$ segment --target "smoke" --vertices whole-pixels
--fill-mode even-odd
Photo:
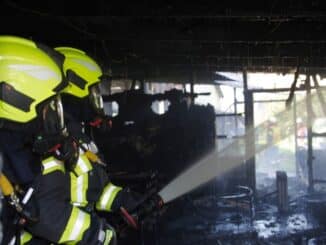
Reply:
[[[240,166],[246,160],[248,160],[258,153],[275,144],[289,136],[293,133],[293,128],[294,124],[293,119],[293,105],[290,109],[286,109],[276,114],[275,116],[281,129],[281,135],[270,144],[256,146],[253,139],[246,141],[246,137],[252,137],[257,131],[260,132],[267,133],[266,121],[262,123],[255,128],[250,129],[246,136],[242,138],[234,140],[230,145],[225,148],[220,152],[216,149],[209,153],[196,163],[194,164],[188,169],[183,172],[160,191],[159,194],[166,203],[171,201],[193,190],[206,183],[212,179],[217,177],[221,177],[235,168]],[[297,112],[304,121],[310,121],[311,119],[307,120],[306,105],[306,101],[311,99],[315,116],[316,115],[321,115],[325,116],[323,110],[322,105],[316,93],[312,93],[311,96],[308,96],[296,103]],[[242,145],[246,142],[252,142],[252,144],[248,145],[247,144],[245,157],[237,157],[235,154],[238,145]]]

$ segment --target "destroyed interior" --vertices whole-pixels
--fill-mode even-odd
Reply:
[[[15,0],[5,0],[0,3],[1,20],[0,33],[0,174],[1,212],[0,244],[81,244],[136,245],[267,245],[326,244],[326,4],[323,0],[225,1],[150,1],[116,2],[99,0],[78,2],[78,8],[63,1],[39,2]]]

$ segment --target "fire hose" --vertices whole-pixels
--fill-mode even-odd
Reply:
[[[163,200],[157,193],[155,189],[152,189],[146,194],[132,207],[127,210],[125,207],[120,207],[120,213],[122,217],[126,223],[127,224],[134,229],[138,230],[139,228],[139,221],[147,215],[151,214],[154,210],[158,210],[162,208],[164,204]]]

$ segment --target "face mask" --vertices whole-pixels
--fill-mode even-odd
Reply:
[[[104,112],[104,107],[102,95],[101,95],[99,86],[98,84],[91,87],[90,88],[90,101],[92,105],[96,112],[103,114]]]
[[[47,103],[43,108],[42,113],[43,125],[44,133],[50,135],[59,134],[63,134],[63,133],[65,129],[64,119],[63,108],[60,96],[56,96],[56,97]]]

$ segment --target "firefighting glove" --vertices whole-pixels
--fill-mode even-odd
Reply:
[[[145,223],[149,224],[152,223],[147,221],[150,221],[152,217],[156,216],[162,207],[163,206],[163,202],[160,196],[156,194],[155,194],[148,199],[147,200],[145,196],[137,203],[131,208],[128,211],[125,207],[120,207],[120,212],[122,217],[126,224],[127,224],[135,229],[139,229],[139,223],[145,224]]]
[[[120,211],[120,207],[124,207],[125,209],[129,210],[133,209],[134,205],[138,203],[141,199],[142,196],[139,193],[132,191],[128,188],[124,188],[118,193],[113,203],[112,204],[112,211],[115,212],[116,212]]]
[[[142,204],[136,213],[137,213],[138,220],[143,220],[150,216],[154,213],[160,210],[163,206],[163,201],[161,197],[157,194],[156,194]]]

